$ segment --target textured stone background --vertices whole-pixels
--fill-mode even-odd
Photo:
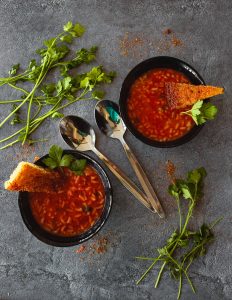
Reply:
[[[165,162],[169,159],[175,163],[181,176],[191,168],[203,166],[208,170],[204,198],[197,208],[192,223],[198,225],[205,221],[211,221],[222,215],[224,219],[215,229],[217,239],[211,246],[207,256],[197,261],[192,268],[191,275],[197,288],[197,296],[193,295],[186,283],[183,289],[183,299],[232,299],[232,210],[231,163],[232,159],[231,120],[232,109],[230,96],[232,92],[231,76],[232,4],[231,0],[191,1],[186,0],[132,1],[119,0],[115,1],[80,1],[64,0],[38,1],[6,0],[0,2],[0,54],[1,76],[4,76],[12,64],[19,62],[25,65],[34,54],[34,49],[40,47],[43,40],[53,36],[61,30],[63,24],[69,20],[78,21],[87,27],[87,33],[79,42],[82,47],[95,44],[100,46],[98,61],[111,70],[116,70],[119,75],[111,86],[107,87],[107,98],[117,101],[123,79],[132,67],[142,60],[159,55],[170,55],[184,60],[195,67],[208,83],[225,86],[226,91],[223,97],[218,98],[219,115],[216,120],[206,125],[200,134],[188,144],[172,149],[158,149],[143,145],[128,133],[126,138],[145,168],[158,192],[167,213],[167,218],[162,220],[147,211],[135,200],[109,172],[114,191],[114,205],[108,222],[95,239],[86,243],[87,251],[80,254],[74,252],[79,247],[63,248],[51,247],[34,238],[25,227],[20,216],[16,194],[0,190],[0,299],[172,299],[176,298],[177,286],[166,274],[158,289],[154,289],[153,283],[155,272],[138,287],[134,283],[147,265],[133,259],[137,255],[152,255],[153,248],[160,247],[177,223],[176,207],[166,191],[168,184],[165,171]],[[13,169],[21,159],[33,161],[35,155],[43,155],[53,143],[66,147],[59,134],[57,125],[58,121],[48,121],[40,131],[40,135],[49,138],[48,142],[27,150],[17,146],[0,153],[1,162],[0,182],[6,180]],[[98,145],[136,181],[135,177],[118,142],[106,139],[98,131]],[[79,103],[65,112],[79,115],[87,119],[96,127],[93,121],[93,112],[94,102]],[[109,241],[106,254],[91,254],[89,246],[105,235]],[[170,37],[166,37],[161,33],[167,28],[171,28],[183,45],[172,45]],[[129,40],[139,39],[125,51],[121,41],[126,40],[127,32]],[[15,94],[2,89],[0,98],[13,98]],[[4,137],[9,129],[5,127],[0,132],[0,136]],[[6,107],[1,106],[1,116],[3,111]]]

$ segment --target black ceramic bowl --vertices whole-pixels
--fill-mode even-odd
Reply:
[[[36,222],[34,218],[30,207],[28,193],[26,192],[20,192],[18,200],[19,206],[23,221],[32,234],[40,240],[50,245],[61,247],[72,246],[77,245],[89,239],[95,235],[102,227],[105,223],[109,215],[111,209],[112,203],[112,190],[110,182],[108,177],[102,167],[93,159],[87,155],[76,151],[70,150],[65,150],[63,154],[71,154],[77,158],[77,159],[84,158],[87,160],[88,165],[95,169],[100,177],[104,186],[105,192],[105,205],[101,216],[99,220],[87,231],[83,234],[71,237],[64,237],[52,234],[46,231]],[[44,166],[42,160],[48,156],[47,154],[34,163],[40,166]]]
[[[203,126],[194,126],[188,133],[181,137],[175,140],[163,142],[158,141],[147,138],[138,131],[136,129],[131,122],[128,116],[127,107],[127,102],[129,95],[131,87],[135,80],[143,74],[150,70],[158,68],[166,68],[173,69],[182,73],[189,79],[191,83],[196,85],[205,84],[204,80],[202,78],[197,71],[185,62],[173,57],[163,56],[158,56],[144,61],[139,64],[129,72],[123,83],[120,94],[119,107],[120,105],[120,112],[124,122],[127,127],[134,136],[143,142],[151,146],[165,148],[170,147],[174,147],[185,143],[189,141],[196,136]]]

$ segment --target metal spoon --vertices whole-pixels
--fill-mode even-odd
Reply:
[[[102,100],[97,103],[95,107],[95,116],[96,122],[99,128],[103,133],[109,137],[117,139],[121,142],[128,158],[145,192],[152,207],[156,210],[160,217],[164,217],[164,212],[155,192],[148,179],[147,176],[133,153],[125,141],[123,136],[126,130],[126,126],[121,118],[119,111],[119,108],[117,104],[109,100]]]
[[[107,166],[111,171],[121,182],[139,201],[151,211],[156,212],[150,204],[146,196],[119,168],[98,150],[95,146],[95,139],[96,141],[95,133],[93,129],[88,122],[79,117],[75,116],[66,116],[61,120],[59,125],[61,134],[66,143],[71,147],[79,151],[93,151]]]

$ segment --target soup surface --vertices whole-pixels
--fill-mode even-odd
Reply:
[[[132,85],[127,103],[128,116],[135,129],[141,133],[141,134],[150,139],[162,142],[175,140],[185,135],[193,127],[194,123],[191,117],[180,113],[184,110],[170,108],[167,104],[167,101],[165,97],[165,82],[190,83],[189,79],[184,74],[172,69],[167,69],[154,69],[145,73],[136,80]]]
[[[32,212],[35,219],[40,226],[47,231],[60,236],[71,236],[78,235],[87,231],[94,225],[101,216],[105,202],[105,196],[104,187],[100,177],[92,167],[87,166],[81,176],[76,174],[67,168],[63,168],[66,181],[64,186],[67,187],[67,192],[57,194],[41,193],[29,193],[29,199]]]

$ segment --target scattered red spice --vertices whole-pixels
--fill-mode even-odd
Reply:
[[[163,33],[164,35],[168,35],[172,33],[173,31],[169,28],[168,28],[164,30]]]
[[[161,40],[157,43],[159,52],[163,52],[166,51],[172,48],[173,47],[178,47],[183,46],[183,41],[178,37],[177,36],[172,29],[168,28],[163,31],[163,36]]]
[[[132,33],[126,32],[123,37],[119,42],[120,50],[121,55],[128,57],[129,56],[137,57],[141,55],[141,46],[144,45],[144,41],[142,37],[134,34]]]
[[[157,52],[155,51],[163,52],[167,51],[173,47],[179,47],[183,45],[183,41],[177,36],[171,28],[167,28],[162,31],[162,38],[159,40],[153,36],[150,36],[143,32],[126,32],[119,40],[119,44],[120,54],[123,56],[133,58],[139,58],[144,59],[151,55],[152,51]]]
[[[171,41],[172,43],[175,47],[180,46],[182,45],[182,41],[174,36]]]
[[[92,241],[87,242],[82,246],[75,250],[76,254],[80,254],[84,255],[80,258],[83,260],[89,260],[89,262],[91,262],[94,256],[97,255],[102,255],[106,253],[110,248],[114,247],[120,242],[120,238],[117,233],[113,231],[109,231],[108,233],[104,235],[98,236],[98,238],[91,242]]]
[[[176,180],[175,175],[176,168],[173,162],[169,160],[166,163],[166,169],[168,177],[172,184],[174,184]]]
[[[75,252],[78,253],[82,253],[86,250],[86,246],[82,245],[77,249],[76,250]]]
[[[103,237],[98,240],[96,240],[98,241],[91,246],[95,249],[96,253],[101,254],[105,253],[107,251],[108,239],[107,237]]]

